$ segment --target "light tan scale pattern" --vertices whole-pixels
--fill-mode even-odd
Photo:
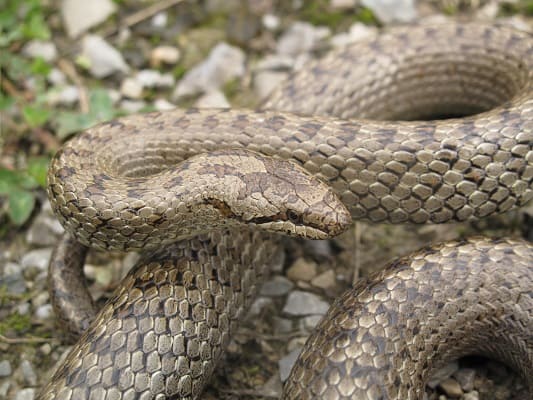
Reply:
[[[174,164],[191,155],[231,147],[240,147],[297,161],[309,172],[330,185],[351,212],[353,218],[377,222],[414,223],[461,221],[503,212],[524,204],[533,197],[533,40],[525,33],[482,25],[451,25],[402,29],[333,54],[302,71],[276,93],[264,108],[277,108],[284,111],[216,110],[178,110],[125,117],[87,130],[68,143],[53,161],[49,176],[49,195],[63,225],[82,242],[93,247],[127,249],[164,245],[177,239],[179,233],[191,231],[179,222],[183,211],[168,191]],[[434,107],[424,107],[431,99],[443,115],[491,109],[467,118],[409,122],[376,121],[375,118],[426,117],[435,113]],[[354,115],[375,120],[332,118],[328,113],[347,118]],[[214,185],[213,180],[198,180],[203,185]],[[287,111],[314,115],[305,118]],[[393,95],[401,89],[404,98]],[[424,93],[413,89],[420,86]]]
[[[456,358],[470,354],[483,354],[500,360],[515,368],[522,376],[533,397],[533,246],[525,242],[476,239],[461,243],[451,242],[430,248],[394,262],[382,271],[367,279],[360,281],[336,301],[308,340],[285,385],[284,399],[361,399],[397,399],[414,400],[423,398],[425,383],[435,369]]]
[[[343,206],[334,207],[337,195],[348,208],[352,217],[374,221],[426,223],[479,218],[521,206],[533,198],[533,40],[527,33],[480,24],[452,24],[435,27],[426,26],[398,28],[309,64],[278,90],[263,107],[282,111],[218,110],[179,110],[126,117],[88,129],[66,144],[51,164],[48,190],[52,205],[65,229],[83,243],[97,248],[125,250],[163,246],[208,228],[207,218],[228,214],[232,222],[252,221],[257,227],[300,235],[339,232],[346,224],[345,216],[334,213]],[[119,314],[125,297],[120,294],[106,306],[43,391],[40,399],[85,399],[93,389],[93,398],[114,399],[197,398],[222,348],[207,341],[194,342],[192,357],[181,347],[181,339],[171,340],[177,359],[189,366],[161,383],[161,372],[153,340],[157,325],[149,306],[159,271],[176,261],[153,261],[153,279],[140,289],[131,289],[143,306],[137,319],[141,331],[129,331],[130,313]],[[226,179],[225,189],[245,180],[252,169],[261,176],[254,153],[210,153],[196,157],[195,162],[203,172],[186,179],[200,183],[200,195],[194,195],[194,185],[184,185],[179,173],[191,170],[188,164],[175,164],[194,155],[226,148],[241,148],[298,162],[311,176],[330,185],[335,195],[322,190],[317,198],[300,181],[301,171],[288,166],[276,180],[284,190],[261,190],[263,180],[255,177],[247,195],[220,197],[220,180]],[[425,322],[439,331],[462,330],[453,314],[460,299],[448,306],[426,299],[426,294],[450,294],[450,301],[459,293],[443,279],[455,280],[455,272],[421,276],[442,290],[405,291],[402,283],[417,286],[411,278],[400,273],[381,295],[391,307],[397,306],[397,324],[411,327],[410,312],[421,305],[406,300],[421,300],[429,318],[432,312],[440,316]],[[317,384],[315,390],[332,395],[359,391],[359,387],[369,388],[368,398],[381,398],[364,378],[348,381],[333,371],[328,378],[299,370],[294,373]],[[518,258],[525,245],[518,243],[494,244],[504,256],[498,266],[512,280],[521,275],[529,291],[509,298],[506,280],[498,290],[508,307],[513,308],[513,299],[531,299],[531,270],[523,276],[504,261],[507,256],[521,264],[531,263]],[[527,377],[532,377],[531,308],[502,315],[503,322],[529,312],[527,329],[516,338],[530,344],[516,347],[506,341],[501,350],[517,356],[515,365]],[[405,369],[378,385],[393,398],[405,378],[421,370],[420,363],[433,362],[413,352],[404,362]],[[439,347],[440,359],[461,353],[447,337],[439,333],[426,339],[413,334],[410,350]],[[174,291],[175,301],[202,305],[201,309],[217,314],[216,320],[228,320],[227,309],[211,308],[209,299],[198,299],[196,291]],[[174,331],[179,336],[193,331],[202,337],[191,308],[160,324],[177,324],[187,329]],[[381,365],[383,358],[371,359],[377,339],[397,331],[369,331],[363,349],[367,365]],[[121,325],[137,338],[126,343],[128,352],[113,363],[123,342],[123,335],[111,347],[115,327]],[[289,206],[295,205],[300,219],[310,201],[311,217],[296,227],[287,220]],[[242,251],[250,244],[236,230],[226,235],[227,246]],[[299,366],[308,366],[314,371],[334,360],[305,355]],[[438,251],[416,256],[418,270],[438,263]],[[441,260],[446,272],[454,270],[453,246],[444,246]],[[126,279],[125,290],[146,277],[142,265]],[[478,112],[470,117],[425,121],[379,121],[386,119],[408,119],[457,116]],[[382,317],[380,306],[373,304],[374,313],[360,320],[369,326]],[[477,254],[491,253],[485,244],[468,244],[473,260]],[[247,308],[242,296],[236,296],[225,305],[231,309]],[[500,303],[493,293],[480,288],[478,300]],[[244,160],[248,156],[253,162],[231,169],[228,158]],[[229,324],[219,324],[213,331],[218,336],[228,335]],[[318,336],[337,326],[337,320],[320,325]],[[203,345],[211,349],[211,361],[197,357]],[[507,337],[507,325],[497,325],[494,338]],[[301,386],[288,386],[287,398],[297,398]],[[188,207],[187,197],[201,200],[201,210]],[[423,381],[405,384],[419,394],[423,389]],[[177,249],[190,248],[194,238],[176,243]],[[277,255],[268,240],[256,246]],[[327,342],[318,352],[325,356],[332,355]],[[202,359],[205,375],[199,375],[198,359]],[[128,371],[120,384],[120,365]],[[187,286],[187,281],[177,280],[175,287]],[[222,156],[222,169],[214,158]],[[263,165],[276,165],[267,157]],[[349,360],[338,369],[351,367]]]
[[[261,233],[244,229],[230,232],[217,232],[184,241],[139,262],[123,281],[111,302],[107,303],[41,394],[40,399],[143,400],[175,398],[186,399],[197,398],[226,346],[236,323],[240,320],[254,298],[260,284],[273,265],[281,263],[283,253],[276,240]]]

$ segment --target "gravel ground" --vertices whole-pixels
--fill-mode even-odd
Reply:
[[[99,0],[99,12],[93,15],[64,1],[61,22],[67,34],[47,43],[27,44],[22,50],[29,58],[39,54],[57,62],[57,51],[64,56],[80,53],[90,61],[90,68],[82,73],[82,82],[69,82],[59,68],[51,73],[50,81],[58,107],[81,105],[87,87],[99,82],[104,84],[116,108],[126,112],[182,106],[256,106],[282,78],[328,48],[344,44],[378,32],[376,19],[358,11],[355,0],[318,1],[330,12],[323,14],[295,0],[291,6],[269,0],[227,1],[205,1],[202,6],[189,3],[142,15],[141,21],[117,32],[112,21],[103,22],[111,15],[127,16],[146,9],[139,3],[127,1],[115,3]],[[331,241],[307,242],[287,239],[286,261],[282,271],[275,271],[251,309],[245,323],[238,329],[203,399],[279,399],[282,383],[306,338],[334,298],[358,279],[384,266],[386,262],[432,243],[477,234],[533,239],[533,211],[531,207],[475,223],[412,227],[356,223],[354,229]],[[52,249],[63,230],[51,212],[44,193],[39,193],[39,206],[23,229],[6,233],[0,244],[0,399],[32,400],[36,391],[51,375],[56,364],[69,350],[55,324],[46,288],[46,268]],[[501,364],[483,358],[469,357],[452,363],[436,373],[427,390],[426,399],[528,399],[524,385],[514,373]],[[429,22],[449,18],[494,20],[533,31],[533,19],[521,15],[501,16],[501,1],[450,1],[417,2],[400,1],[392,12],[390,7],[372,9],[381,26],[397,23]],[[96,299],[103,303],[136,260],[136,255],[105,254],[92,252],[84,269]],[[382,2],[362,1],[369,7]]]

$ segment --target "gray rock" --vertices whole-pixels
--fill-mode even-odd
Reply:
[[[308,332],[312,331],[321,320],[322,319],[322,315],[313,315],[305,317],[304,317],[301,322],[302,322],[302,328]]]
[[[139,99],[142,97],[143,89],[143,85],[136,79],[128,77],[122,81],[120,89],[121,94],[125,97],[133,99]]]
[[[451,378],[448,378],[444,380],[439,384],[440,389],[449,397],[454,398],[458,398],[462,396],[463,392],[460,385],[459,384],[455,379]]]
[[[1,280],[4,285],[6,285],[8,293],[14,295],[18,295],[22,294],[26,292],[26,283],[22,275],[22,267],[18,264],[9,262],[4,265],[3,271],[3,277]]]
[[[269,71],[261,71],[255,75],[254,82],[254,88],[257,95],[260,99],[264,99],[268,97],[276,87],[280,85],[280,83],[286,79],[289,74],[285,72]]]
[[[87,58],[90,64],[89,66],[89,70],[92,75],[98,78],[106,77],[117,72],[127,73],[130,69],[124,60],[120,52],[118,51],[101,37],[96,35],[86,35],[82,42],[82,55]]]
[[[202,108],[230,108],[230,105],[225,96],[222,92],[216,90],[207,93],[199,98],[195,103],[195,107]]]
[[[350,28],[348,32],[339,33],[331,38],[331,42],[333,46],[340,47],[348,45],[354,43],[358,41],[372,37],[377,36],[378,31],[376,27],[369,26],[359,22],[355,22]]]
[[[295,281],[302,281],[307,282],[311,280],[316,276],[317,272],[317,267],[316,263],[307,260],[303,258],[298,258],[289,268],[287,271],[287,276],[290,280]]]
[[[35,317],[40,320],[42,321],[47,320],[53,317],[53,310],[52,305],[47,303],[37,308],[35,312]]]
[[[152,27],[156,28],[157,29],[162,29],[166,27],[168,22],[168,13],[164,12],[159,12],[152,17],[151,22]]]
[[[378,19],[383,23],[402,22],[402,23],[413,22],[417,17],[417,11],[415,7],[415,0],[361,0],[361,4],[371,9]]]
[[[30,361],[26,360],[22,360],[20,366],[24,378],[24,382],[28,385],[31,386],[35,386],[37,383],[37,376],[32,365]]]
[[[31,268],[36,268],[43,271],[47,269],[48,265],[53,249],[51,248],[43,248],[39,249],[36,249],[29,252],[24,255],[21,260],[21,265],[24,270]]]
[[[151,51],[150,60],[152,65],[157,67],[162,64],[167,64],[171,65],[175,64],[179,61],[180,57],[180,52],[178,48],[173,46],[158,46]]]
[[[57,86],[66,84],[67,80],[65,75],[62,71],[57,68],[52,68],[49,73],[47,77],[47,79],[52,85],[56,85]]]
[[[49,208],[49,203],[45,202],[42,209],[33,222],[26,234],[26,241],[30,244],[40,246],[54,246],[59,236],[63,234],[64,229],[57,219],[53,216],[51,211]],[[59,93],[59,98],[61,98],[64,94]],[[76,95],[79,95],[77,88],[76,89]]]
[[[16,311],[19,315],[23,316],[28,314],[30,310],[30,304],[27,302],[21,302],[23,303],[19,303],[16,307]]]
[[[273,71],[271,70],[280,71],[291,71],[294,65],[294,60],[291,56],[276,54],[271,54],[266,56],[257,63],[254,69],[256,72],[266,70]]]
[[[0,384],[0,399],[7,399],[7,395],[11,386],[10,381],[7,381]]]
[[[48,62],[54,61],[57,57],[57,49],[54,43],[49,41],[37,40],[32,40],[25,44],[22,50],[23,54],[31,58],[35,58],[39,57],[43,59]]]
[[[211,92],[220,88],[226,83],[232,80],[243,76],[245,72],[245,54],[241,49],[224,43],[218,43],[211,51],[207,59],[189,70],[178,84],[173,95],[174,99],[179,99],[187,96]]]
[[[283,358],[279,360],[278,364],[279,368],[279,373],[281,381],[284,382],[286,381],[300,353],[302,348],[298,347],[293,350]]]
[[[459,366],[457,361],[452,361],[433,373],[426,385],[432,389],[435,389],[439,384],[441,382],[453,375],[453,374],[459,370]]]
[[[322,315],[326,313],[329,307],[329,304],[318,296],[311,293],[300,291],[293,291],[289,296],[283,309],[284,313],[297,316],[316,315]]]
[[[460,368],[454,375],[454,376],[461,386],[465,392],[471,392],[474,388],[474,383],[476,375],[476,371],[474,369],[466,368]]]
[[[92,0],[88,1],[72,0],[63,0],[61,4],[61,12],[64,24],[66,28],[69,37],[77,37],[82,33],[106,20],[111,15],[115,12],[116,7],[112,0]]]
[[[34,400],[36,390],[33,388],[26,388],[17,392],[15,396],[15,400]]]
[[[294,286],[292,282],[288,279],[282,276],[277,275],[268,281],[264,283],[261,289],[261,295],[266,296],[272,297],[277,296],[282,296],[288,293]]]
[[[3,360],[1,361],[0,362],[0,377],[6,377],[11,375],[12,371],[11,365],[9,361],[7,360]]]
[[[34,308],[37,308],[49,302],[49,295],[47,291],[45,291],[40,293],[32,299],[32,304]]]
[[[292,331],[293,323],[291,319],[289,319],[278,317],[274,317],[273,320],[274,328],[276,333],[288,333]]]
[[[156,110],[161,111],[171,110],[176,108],[176,106],[165,99],[156,99],[153,104]]]
[[[271,298],[265,297],[258,297],[252,304],[248,313],[248,315],[252,317],[261,314],[261,313],[264,308],[269,306],[273,304],[273,302]]]
[[[291,26],[281,37],[278,42],[276,48],[278,53],[283,55],[296,56],[300,54],[314,50],[321,41],[331,35],[329,28],[323,27],[316,27],[308,23],[302,22],[294,22]]]

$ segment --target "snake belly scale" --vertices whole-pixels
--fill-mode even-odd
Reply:
[[[529,34],[482,24],[450,24],[437,27],[422,26],[396,29],[327,56],[302,70],[272,95],[262,111],[236,110],[181,110],[130,116],[93,127],[70,140],[54,158],[49,173],[49,194],[53,208],[68,232],[86,246],[119,250],[159,249],[133,269],[114,297],[97,316],[41,395],[41,399],[132,399],[197,398],[225,344],[232,328],[245,309],[280,244],[265,230],[321,238],[339,233],[349,224],[350,217],[380,222],[437,223],[478,218],[520,207],[533,197],[533,41]],[[475,307],[484,302],[499,307],[498,319],[485,310],[479,310],[481,331],[493,330],[506,352],[494,354],[519,370],[531,387],[532,367],[531,247],[521,242],[492,242],[481,240],[436,248],[395,264],[390,277],[368,283],[375,298],[366,309],[375,313],[352,324],[355,294],[345,295],[318,328],[306,354],[302,355],[284,393],[285,398],[364,398],[420,398],[427,375],[425,370],[462,353],[492,350],[478,344],[488,338],[473,332],[467,349],[456,345],[464,336],[449,337],[433,325],[456,326],[461,318],[454,318],[450,309]],[[410,326],[418,308],[427,310],[429,337],[411,336],[406,343],[398,344],[379,322],[385,308],[397,326]],[[462,288],[465,296],[445,307],[438,298],[459,295],[452,283],[474,274],[473,285]],[[507,293],[503,296],[482,289],[501,268],[499,288]],[[394,350],[403,356],[403,368],[384,371],[385,363],[397,367],[398,359],[387,362],[385,355]],[[277,171],[277,160],[256,154],[292,160]],[[199,192],[189,185],[194,176],[201,176]],[[363,355],[350,343],[362,339]],[[271,185],[262,177],[267,171],[277,183]],[[307,190],[304,181],[317,188],[318,195]],[[439,356],[421,348],[424,340]],[[417,271],[422,271],[420,283],[412,283]],[[241,163],[236,168],[225,162],[229,158]],[[504,339],[508,328],[512,328],[512,340]],[[241,189],[223,191],[243,182]],[[242,223],[254,225],[252,230],[241,228]],[[419,121],[436,116],[452,118]],[[356,290],[369,297],[360,284]],[[429,289],[440,283],[443,291]],[[223,186],[214,178],[227,178]],[[242,195],[252,185],[251,196]],[[521,321],[510,327],[509,320]],[[276,194],[278,185],[286,189]]]

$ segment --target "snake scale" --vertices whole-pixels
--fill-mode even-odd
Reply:
[[[77,296],[68,288],[72,283],[82,295],[81,269],[86,246],[114,250],[147,250],[110,300],[97,315],[41,393],[39,399],[149,399],[198,398],[236,324],[246,310],[262,280],[282,252],[278,233],[322,239],[340,233],[355,219],[395,223],[436,223],[479,218],[521,206],[533,197],[533,40],[529,34],[491,25],[450,23],[445,25],[398,28],[330,54],[302,69],[271,96],[261,110],[180,110],[128,116],[86,130],[64,145],[51,162],[48,193],[53,207],[69,235],[62,240],[51,261],[52,298],[63,317],[85,328],[95,311],[87,298],[78,317],[68,311],[68,303]],[[525,242],[474,239],[438,245],[394,262],[382,272],[358,284],[336,302],[310,338],[285,387],[283,398],[420,399],[429,373],[448,360],[469,353],[490,354],[514,367],[533,391],[533,247]]]

